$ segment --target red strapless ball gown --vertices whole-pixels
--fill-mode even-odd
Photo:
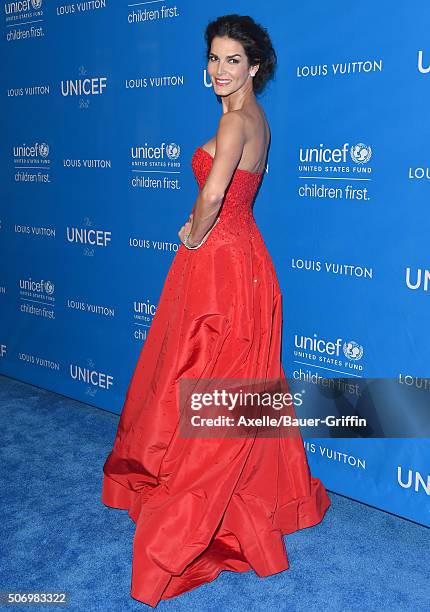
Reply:
[[[180,377],[198,378],[285,379],[281,361],[282,296],[272,261],[253,217],[252,205],[262,174],[236,169],[225,197],[218,223],[200,248],[192,251],[181,245],[174,258],[164,284],[157,309],[129,385],[112,450],[105,462],[101,501],[108,506],[127,510],[136,527],[133,545],[131,596],[153,607],[162,599],[170,598],[215,579],[222,570],[242,572],[253,569],[261,578],[289,568],[283,535],[320,523],[331,502],[321,481],[311,476],[301,437],[185,438],[179,434],[177,389]],[[200,188],[204,185],[214,159],[199,146],[192,156],[192,168]]]

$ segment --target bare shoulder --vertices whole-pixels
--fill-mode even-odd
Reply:
[[[235,160],[240,168],[252,172],[259,172],[264,165],[270,140],[270,131],[264,111],[259,104],[253,104],[240,109],[223,113],[220,118],[216,138],[216,150],[221,156],[226,158],[234,153]]]
[[[219,121],[219,127],[227,129],[231,128],[236,129],[244,129],[246,120],[246,116],[242,109],[238,109],[240,110],[229,111],[222,114]]]
[[[246,128],[244,116],[240,111],[229,111],[222,114],[219,121],[216,137],[217,149],[222,142],[226,147],[239,144],[243,147],[243,145],[246,140]]]
[[[242,132],[244,139],[247,140],[251,138],[256,132],[258,133],[262,128],[269,140],[270,138],[270,128],[263,108],[258,104],[250,108],[244,108],[226,112],[221,115],[219,122],[219,128],[227,130],[236,130]]]

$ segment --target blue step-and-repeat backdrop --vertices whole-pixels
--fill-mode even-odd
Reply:
[[[370,425],[366,430],[338,428],[319,438],[304,430],[304,442],[312,471],[331,490],[430,527],[430,447],[429,422],[430,304],[429,211],[430,175],[428,104],[430,89],[429,3],[345,2],[218,2],[216,7],[185,1],[127,2],[123,0],[23,0],[3,2],[1,96],[0,316],[0,373],[120,414],[128,384],[152,320],[167,271],[180,244],[177,233],[193,207],[199,189],[191,170],[191,153],[214,135],[222,109],[207,77],[204,32],[207,22],[225,13],[249,14],[269,30],[278,56],[277,75],[259,99],[271,124],[272,139],[266,170],[253,212],[275,264],[284,297],[283,365],[294,389],[307,392],[307,412],[343,416],[351,406],[357,415],[369,415]]]

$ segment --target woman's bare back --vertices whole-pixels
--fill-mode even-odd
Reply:
[[[254,173],[264,172],[265,168],[268,147],[270,143],[270,129],[263,109],[257,104],[251,104],[240,110],[240,111],[245,120],[245,142],[241,158],[237,167],[239,169]],[[216,146],[216,136],[202,146],[213,158],[215,156]]]

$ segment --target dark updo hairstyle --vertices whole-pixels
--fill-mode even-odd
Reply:
[[[232,14],[222,16],[211,22],[207,26],[205,34],[205,39],[207,44],[206,59],[209,60],[210,50],[212,41],[215,36],[221,37],[225,36],[234,39],[242,44],[248,59],[250,66],[260,64],[258,69],[253,79],[253,89],[255,94],[260,93],[264,88],[267,81],[273,77],[275,70],[277,61],[277,57],[272,45],[269,35],[266,29],[256,22],[249,16],[243,16],[236,14]]]

